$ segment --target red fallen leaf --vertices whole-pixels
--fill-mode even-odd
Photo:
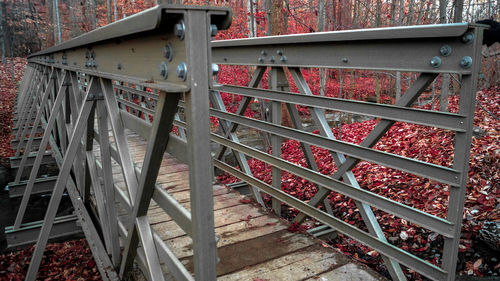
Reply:
[[[96,264],[94,260],[90,260],[87,264],[87,267],[91,267],[90,268],[95,266]]]
[[[291,233],[299,232],[304,230],[303,226],[296,222],[293,223],[289,226],[288,231],[293,232]]]
[[[249,214],[246,218],[242,219],[240,220],[242,221],[246,221],[247,222],[253,217],[250,215]]]
[[[248,204],[252,202],[252,200],[250,199],[240,199],[239,202],[243,204]]]

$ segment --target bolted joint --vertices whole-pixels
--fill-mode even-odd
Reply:
[[[440,57],[438,56],[436,56],[431,59],[430,63],[432,67],[437,68],[441,66],[442,61]]]
[[[219,71],[219,66],[216,64],[212,64],[211,68],[212,70],[212,75],[218,75]]]
[[[460,64],[460,65],[462,68],[466,68],[466,69],[471,67],[472,65],[472,58],[469,56],[465,56],[461,59]]]
[[[180,21],[175,25],[174,30],[174,34],[181,40],[183,40],[185,36],[185,33],[186,29],[185,24],[183,20]]]
[[[452,50],[451,46],[447,45],[443,45],[440,49],[440,54],[445,57],[449,56],[450,54],[451,56]]]
[[[177,67],[176,71],[177,77],[181,79],[183,81],[185,81],[187,77],[187,67],[185,63],[186,62],[181,62]]]
[[[164,79],[167,79],[168,77],[168,67],[166,63],[164,62],[162,62],[159,67],[159,72],[160,76]]]

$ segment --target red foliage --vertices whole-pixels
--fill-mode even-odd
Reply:
[[[10,148],[11,133],[13,126],[12,122],[15,97],[17,93],[17,86],[24,72],[24,68],[26,64],[26,60],[22,58],[8,58],[6,64],[0,63],[0,75],[3,79],[0,79],[0,158],[7,158],[13,155],[14,151]]]
[[[69,241],[62,243],[48,244],[43,257],[38,274],[38,280],[102,280],[98,271],[87,243],[84,239],[79,240]],[[24,280],[34,248],[33,246],[25,250],[0,256],[0,280]]]
[[[486,134],[479,138],[473,137],[472,141],[469,176],[462,233],[463,237],[460,247],[461,252],[470,250],[477,233],[484,221],[499,221],[500,211],[497,207],[500,202],[500,179],[499,175],[500,159],[500,145],[499,122],[477,106],[473,125],[484,130]],[[450,187],[421,177],[363,161],[352,170],[361,187],[391,199],[416,208],[439,217],[446,217]],[[396,123],[376,145],[375,149],[408,157],[451,168],[453,159],[453,134],[446,130],[405,123]],[[385,212],[374,210],[377,217],[386,235],[393,238],[395,244],[405,250],[422,257],[435,264],[440,264],[440,257],[433,254],[442,247],[442,237]],[[338,193],[333,193],[329,198],[335,215],[343,220],[360,228],[367,230],[353,201]],[[289,194],[307,202],[316,192],[316,186],[308,181],[284,171],[281,178],[281,189]],[[381,260],[375,259],[371,249],[340,235],[332,244],[345,253],[366,263],[378,266]],[[359,123],[345,124],[342,128],[342,140],[358,144],[369,134],[378,121],[371,120]],[[500,114],[500,86],[477,92],[478,102],[498,117]],[[307,166],[299,142],[292,140],[286,140],[281,147],[282,158],[298,165]],[[328,150],[312,147],[316,162],[321,173],[330,175],[337,170]],[[249,159],[249,165],[255,177],[271,185],[271,166],[255,159]],[[450,112],[457,112],[458,97],[453,95],[450,99]],[[232,182],[236,179],[226,175],[218,177],[222,183]],[[482,276],[482,272],[472,269],[475,275]],[[416,280],[420,278],[418,274],[410,272]],[[333,133],[338,136],[338,129],[334,128]],[[291,209],[291,214],[296,214],[297,210]],[[474,263],[467,263],[466,270]],[[290,226],[295,231],[296,225]]]

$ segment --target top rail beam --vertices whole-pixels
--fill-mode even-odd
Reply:
[[[212,41],[212,58],[214,63],[233,65],[250,65],[280,67],[318,67],[348,69],[358,69],[440,73],[458,73],[464,75],[470,75],[472,62],[467,62],[473,55],[474,44],[470,44],[475,40],[473,31],[484,26],[475,24],[460,23],[456,24],[432,25],[405,27],[397,27],[315,33],[228,40]],[[461,64],[465,58],[466,64]]]

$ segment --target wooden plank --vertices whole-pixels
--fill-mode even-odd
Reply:
[[[352,261],[338,252],[330,250],[325,250],[319,243],[314,245],[304,248],[299,251],[283,256],[268,261],[254,266],[248,267],[238,271],[227,274],[223,276],[219,276],[218,280],[222,281],[243,280],[254,280],[258,278],[268,280],[302,280],[314,277],[325,272],[341,267]]]

